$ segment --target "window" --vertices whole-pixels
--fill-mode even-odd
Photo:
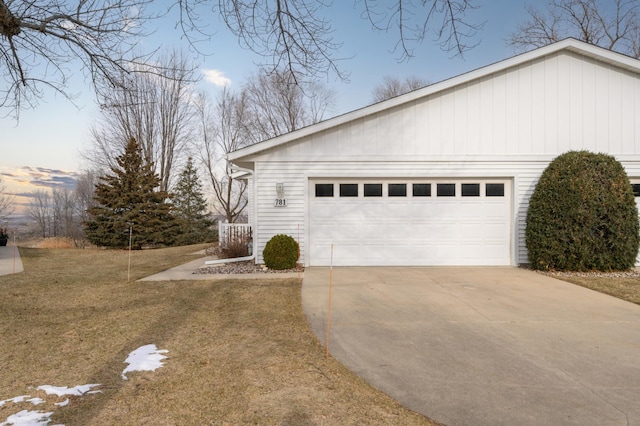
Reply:
[[[480,195],[480,184],[470,183],[465,183],[461,184],[461,195],[464,197],[479,197]]]
[[[487,183],[486,186],[486,196],[489,197],[503,197],[504,195],[504,184],[502,183]]]
[[[388,196],[391,197],[406,197],[407,193],[407,185],[405,184],[388,184]]]
[[[417,184],[413,184],[413,196],[416,197],[430,197],[431,195],[431,184],[419,183],[415,183]]]
[[[340,184],[340,197],[358,197],[358,184]]]
[[[364,196],[367,197],[382,197],[382,184],[364,184]]]
[[[455,195],[455,184],[451,183],[444,183],[440,184],[437,184],[437,196],[440,197],[454,197]]]
[[[315,196],[318,197],[333,197],[334,195],[334,185],[332,184],[316,184],[315,187]]]
[[[635,183],[631,185],[633,191],[634,197],[640,197],[640,183]]]

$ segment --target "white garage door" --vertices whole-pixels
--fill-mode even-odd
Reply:
[[[309,207],[310,225],[309,264],[313,266],[325,266],[331,263],[331,248],[333,244],[333,266],[415,265],[511,265],[511,180],[461,179],[425,180],[374,180],[314,179],[309,181]]]

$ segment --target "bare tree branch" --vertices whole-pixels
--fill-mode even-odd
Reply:
[[[396,0],[390,5],[386,2],[379,2],[375,0],[360,0],[364,6],[363,16],[371,22],[373,29],[388,32],[393,30],[397,32],[397,42],[394,51],[399,53],[399,60],[406,60],[415,55],[413,46],[422,43],[432,28],[434,40],[445,52],[453,52],[455,56],[460,56],[477,45],[480,41],[473,41],[477,34],[484,27],[484,23],[474,23],[466,18],[467,12],[476,8],[471,0],[422,0],[418,2],[411,0]]]
[[[572,37],[591,44],[631,56],[635,58],[640,58],[640,0],[614,0],[607,2],[596,0],[551,0],[543,12],[528,6],[529,19],[518,27],[508,38],[508,43],[518,51],[524,51],[556,42],[568,37]]]
[[[129,69],[130,63],[147,61],[148,55],[132,56],[132,49],[138,38],[145,35],[141,24],[155,15],[146,11],[151,0],[86,0],[75,3],[59,0],[38,1],[0,0],[0,69],[3,75],[0,86],[0,107],[17,117],[21,109],[35,106],[44,94],[45,89],[51,89],[70,98],[65,88],[75,65],[79,60],[90,82],[100,78],[115,84],[113,77]]]
[[[176,26],[195,51],[199,51],[198,42],[210,40],[214,32],[208,29],[213,15],[218,15],[242,45],[266,59],[262,65],[269,73],[286,71],[295,84],[314,82],[321,76],[333,74],[344,80],[348,76],[339,64],[338,52],[342,44],[335,40],[330,18],[325,15],[332,0],[175,0],[165,3],[148,0],[81,0],[74,2],[63,0],[0,0],[0,109],[17,118],[22,109],[35,107],[46,92],[53,91],[70,99],[74,96],[68,92],[69,79],[77,68],[82,68],[85,77],[101,95],[122,86],[122,73],[139,72],[142,66],[150,61],[156,49],[136,55],[133,48],[149,33],[148,22],[177,9]],[[461,56],[478,43],[472,41],[484,24],[475,24],[467,19],[468,12],[474,9],[473,0],[389,0],[385,2],[370,0],[353,0],[375,29],[397,32],[399,59],[404,60],[413,56],[415,46],[431,33],[435,41],[445,50]]]
[[[427,86],[429,81],[416,76],[410,76],[402,80],[388,75],[383,77],[383,81],[375,87],[372,92],[373,102],[380,102],[409,92]]]

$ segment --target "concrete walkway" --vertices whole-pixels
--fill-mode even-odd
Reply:
[[[0,275],[7,275],[15,273],[23,272],[23,266],[18,248],[12,245],[6,246],[0,246]]]
[[[205,256],[178,266],[144,278],[139,279],[138,281],[163,281],[186,280],[214,280],[237,279],[257,279],[298,278],[298,273],[263,273],[241,274],[194,274],[198,269],[204,266],[206,261],[218,259],[216,257],[210,256]]]
[[[333,268],[330,353],[356,373],[409,408],[448,425],[640,425],[640,306],[532,272],[515,268]],[[306,268],[302,291],[303,308],[314,331],[323,343],[326,333],[329,274],[328,268]]]

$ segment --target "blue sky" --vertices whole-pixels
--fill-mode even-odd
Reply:
[[[372,88],[386,75],[402,78],[413,75],[419,76],[431,82],[436,82],[514,56],[513,48],[507,46],[505,40],[510,32],[526,19],[525,0],[478,0],[479,8],[469,12],[468,18],[473,22],[485,22],[484,29],[475,36],[479,45],[465,55],[463,59],[451,58],[451,54],[443,51],[429,38],[415,47],[413,59],[403,62],[397,62],[398,53],[392,53],[398,34],[372,31],[369,23],[360,17],[361,5],[348,0],[333,0],[333,6],[325,12],[334,30],[334,39],[344,44],[336,56],[346,59],[339,62],[340,68],[350,74],[349,82],[339,81],[331,74],[325,82],[336,94],[336,105],[331,115],[341,114],[370,104]],[[82,73],[79,69],[72,83],[71,91],[79,94],[75,101],[76,105],[50,92],[36,109],[22,112],[18,122],[10,118],[0,118],[0,174],[9,191],[18,194],[25,194],[39,189],[73,185],[73,178],[83,165],[80,152],[90,144],[89,131],[98,114],[91,87],[82,79]],[[240,47],[236,39],[227,32],[217,16],[211,15],[210,24],[217,32],[205,49],[212,54],[197,60],[202,70],[213,70],[231,82],[231,88],[239,87],[249,75],[257,70],[256,63],[262,59]],[[142,46],[160,42],[165,47],[184,47],[186,43],[172,25],[164,25],[151,39],[141,41]],[[214,96],[220,88],[204,78],[198,87]]]

